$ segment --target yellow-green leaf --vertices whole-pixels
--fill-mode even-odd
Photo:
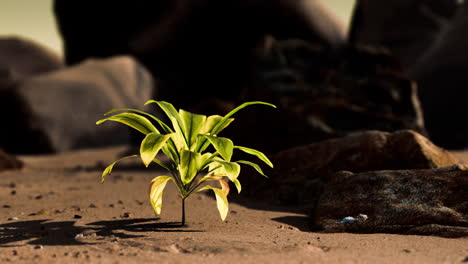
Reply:
[[[234,146],[235,149],[238,149],[242,151],[251,155],[253,155],[257,157],[269,166],[273,168],[273,164],[272,163],[266,156],[266,155],[261,152],[257,150],[245,147],[238,146]]]
[[[195,150],[196,145],[198,137],[198,135],[203,127],[204,124],[207,117],[203,115],[194,114],[181,109],[179,110],[179,114],[181,121],[181,125],[185,136],[187,141],[187,143],[189,150]]]
[[[212,134],[212,130],[223,118],[222,116],[216,115],[211,115],[213,116],[209,116],[204,123],[203,127],[200,132],[200,134],[204,134],[208,133]],[[231,123],[234,121],[234,118],[227,118],[226,121],[217,128],[218,132],[218,133],[222,131],[224,129]]]
[[[240,173],[240,165],[234,162],[229,162],[216,159],[217,160],[211,163],[210,162],[209,168],[211,172],[215,175],[219,175],[228,177],[231,181],[232,181],[238,177]],[[215,168],[218,167],[219,165],[219,168]]]
[[[147,168],[149,165],[153,160],[156,156],[159,151],[170,138],[171,138],[172,134],[162,135],[158,133],[154,132],[147,135],[146,136],[143,140],[140,147],[140,154],[142,161]]]
[[[140,115],[133,113],[122,113],[97,121],[96,124],[98,125],[106,121],[114,121],[122,123],[131,127],[146,135],[147,134],[155,132],[159,133],[159,132],[153,124],[146,118]]]
[[[200,167],[201,155],[202,154],[187,150],[182,150],[181,152],[179,170],[181,175],[181,179],[183,184],[188,184],[194,179],[201,168]]]
[[[161,213],[163,191],[166,185],[169,180],[173,180],[172,177],[168,176],[158,176],[151,181],[150,186],[150,192],[149,194],[150,202],[155,213],[158,215]]]
[[[240,193],[242,188],[241,187],[240,181],[237,179],[236,179],[232,181],[236,187],[236,188],[238,192],[239,193]]]
[[[107,175],[109,175],[112,171],[112,170],[116,163],[117,163],[125,159],[134,157],[138,157],[138,155],[132,155],[120,159],[114,162],[107,167],[105,169],[102,174],[101,179],[101,183],[104,183],[105,180]]]
[[[264,173],[260,167],[260,166],[252,162],[243,160],[235,161],[238,163],[245,164],[250,166],[254,168],[258,173],[267,178],[269,178]]]
[[[216,198],[218,211],[223,222],[225,220],[228,213],[229,207],[227,196],[223,190],[218,188],[214,188],[208,185],[198,190],[198,192],[209,189],[214,191]]]
[[[222,137],[218,137],[209,135],[202,135],[207,138],[209,142],[213,145],[216,150],[226,161],[230,161],[233,153],[233,149],[234,145],[233,143],[230,139]]]

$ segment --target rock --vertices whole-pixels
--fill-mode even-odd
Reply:
[[[260,54],[256,66],[256,79],[244,93],[243,102],[252,98],[273,103],[278,106],[278,110],[258,107],[240,111],[235,125],[238,129],[232,134],[243,140],[244,144],[272,153],[296,146],[304,145],[332,138],[342,137],[358,131],[369,130],[395,131],[409,128],[425,135],[424,121],[417,96],[416,85],[404,75],[392,56],[385,52],[367,47],[348,47],[340,49],[329,49],[298,40],[276,41],[267,54]]]
[[[2,92],[0,108],[3,112],[8,113],[5,124],[9,125],[9,130],[2,130],[0,137],[0,147],[11,153],[37,153],[58,152],[81,148],[103,146],[114,144],[124,144],[129,142],[128,130],[116,124],[104,124],[98,127],[96,121],[103,118],[103,114],[114,108],[141,108],[146,100],[151,99],[153,84],[151,74],[131,57],[123,56],[104,60],[89,60],[75,66],[63,70],[25,79]]]
[[[55,71],[63,68],[64,64],[60,56],[48,48],[32,40],[21,37],[0,37],[0,80],[8,77],[9,78],[15,80]]]
[[[427,128],[432,140],[437,144],[446,148],[453,149],[462,149],[468,147],[468,125],[463,122],[466,112],[464,99],[468,96],[464,85],[468,82],[466,71],[468,64],[468,53],[466,49],[468,41],[468,2],[465,1],[452,21],[446,25],[444,32],[438,37],[438,41],[434,44],[421,61],[411,69],[410,76],[418,82],[419,88],[419,94],[426,119]]]
[[[447,237],[462,237],[468,235],[468,204],[466,197],[468,186],[468,169],[464,166],[455,166],[444,170],[436,169],[414,170],[376,171],[360,173],[336,173],[331,175],[325,185],[324,190],[312,214],[311,225],[314,230],[321,230],[327,232],[342,232],[373,233],[381,232],[390,233],[424,235],[433,235]],[[360,214],[365,212],[369,217],[367,221],[354,224],[339,224],[338,222],[343,216]]]
[[[10,155],[6,153],[0,148],[0,171],[14,169],[19,169],[23,167],[23,162]]]
[[[391,50],[399,59],[406,70],[415,65],[420,59],[424,57],[433,44],[437,42],[440,35],[445,29],[446,24],[452,19],[458,8],[460,1],[454,0],[401,0],[385,1],[359,0],[355,9],[351,25],[349,41],[352,43],[360,43],[383,46]]]
[[[273,177],[277,189],[278,199],[284,203],[303,204],[308,202],[310,190],[316,188],[321,188],[321,182],[327,181],[328,177],[339,171],[346,171],[353,173],[381,170],[428,169],[450,166],[459,163],[457,159],[449,152],[432,144],[428,139],[413,131],[404,130],[392,133],[376,131],[369,131],[357,133],[348,136],[290,149],[276,154],[273,159],[275,166]],[[316,189],[315,193],[320,191]]]
[[[345,43],[345,26],[318,1],[260,0],[237,0],[225,1],[222,5],[212,1],[159,0],[136,3],[131,1],[124,1],[109,3],[90,1],[75,3],[64,0],[54,0],[54,9],[60,34],[64,40],[65,56],[68,64],[74,64],[90,57],[107,57],[119,54],[131,54],[140,60],[160,82],[160,88],[157,92],[157,98],[172,102],[179,108],[189,109],[193,103],[211,97],[222,99],[229,99],[239,96],[241,87],[246,85],[252,58],[252,49],[260,45],[265,35],[270,34],[280,38],[296,37],[331,46],[336,46]],[[121,19],[132,15],[131,21]]]

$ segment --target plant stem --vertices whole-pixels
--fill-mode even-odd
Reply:
[[[184,227],[185,225],[185,198],[182,198],[182,217],[181,226]]]

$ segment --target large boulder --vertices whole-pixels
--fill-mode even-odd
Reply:
[[[390,233],[422,235],[433,235],[447,237],[468,237],[468,202],[467,198],[468,182],[468,169],[460,164],[455,166],[426,170],[375,171],[355,174],[345,171],[333,174],[329,178],[320,199],[312,212],[311,227],[314,231],[320,230],[326,232]],[[367,215],[367,219],[356,217],[361,214]],[[344,217],[355,217],[355,221]]]
[[[60,33],[64,41],[66,63],[73,64],[90,57],[106,57],[118,54],[131,54],[140,60],[160,82],[157,98],[170,101],[183,108],[189,108],[195,103],[211,98],[232,99],[237,97],[247,80],[254,48],[261,44],[266,33],[281,38],[297,37],[327,45],[335,46],[345,43],[344,25],[317,0],[290,1],[286,0],[233,0],[220,2],[208,0],[199,1],[173,0],[139,1],[120,1],[111,3],[104,1],[89,1],[72,2],[65,0],[54,0],[54,9]]]
[[[149,72],[131,57],[124,56],[101,60],[90,59],[80,64],[66,69],[25,79],[17,82],[13,82],[6,88],[0,91],[2,93],[0,107],[2,113],[6,113],[5,129],[1,129],[0,146],[10,153],[38,153],[64,151],[80,148],[102,146],[113,144],[123,144],[129,142],[128,129],[105,123],[98,128],[95,123],[108,111],[115,108],[141,108],[146,100],[150,99],[153,88],[153,80]]]
[[[8,37],[0,37],[0,79],[4,79],[7,75],[11,79],[19,79],[44,73],[55,71],[63,68],[64,64],[62,58],[56,53],[50,49],[35,41],[23,38],[21,37],[12,36]]]
[[[273,41],[266,53],[259,53],[255,68],[255,74],[250,86],[244,91],[241,101],[256,99],[276,104],[278,109],[259,107],[247,109],[239,113],[232,135],[242,139],[242,143],[273,153],[293,147],[345,136],[356,132],[368,130],[395,131],[409,129],[425,134],[424,122],[418,98],[416,85],[404,75],[392,56],[385,52],[368,47],[354,46],[338,49],[330,49],[298,40]]]
[[[454,0],[394,0],[390,1],[368,0],[358,0],[353,16],[349,39],[350,43],[359,43],[377,45],[390,49],[399,59],[405,69],[409,69],[419,61],[427,52],[431,47],[439,41],[441,33],[445,30],[445,27],[454,16],[459,6],[460,1]]]

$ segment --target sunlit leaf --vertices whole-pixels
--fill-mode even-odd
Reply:
[[[166,143],[166,141],[170,139],[173,134],[162,135],[158,133],[151,133],[147,135],[146,136],[143,140],[140,147],[140,154],[142,161],[147,168],[149,165],[153,160],[156,156],[159,151]]]
[[[240,165],[234,162],[230,162],[219,160],[217,158],[217,160],[211,163],[210,162],[209,168],[211,172],[212,169],[212,173],[216,175],[220,175],[228,177],[231,181],[232,181],[238,177],[240,173]],[[218,167],[219,165],[219,168],[215,169],[214,168]]]
[[[132,155],[130,156],[124,157],[114,162],[107,167],[105,169],[102,174],[101,179],[102,184],[105,180],[107,175],[109,175],[112,171],[112,170],[116,163],[117,163],[125,159],[134,157],[138,157],[138,155]]]
[[[238,192],[239,193],[240,193],[242,188],[239,180],[237,179],[236,179],[232,181],[236,187],[236,188]]]
[[[187,138],[183,131],[182,125],[182,121],[179,115],[179,114],[172,104],[168,102],[162,101],[161,101],[150,100],[145,103],[145,105],[153,103],[157,104],[165,113],[167,115],[171,122],[173,126],[175,133],[174,137],[173,137],[177,146],[178,150],[183,147],[188,148],[187,142]]]
[[[161,213],[163,191],[166,185],[169,180],[173,180],[172,177],[168,176],[158,176],[151,181],[150,186],[150,193],[149,191],[150,202],[155,213],[158,215]]]
[[[220,184],[222,188],[222,190],[225,194],[227,196],[229,194],[230,190],[229,184],[221,178],[220,178],[218,179],[217,179]]]
[[[233,153],[233,149],[234,145],[232,141],[228,138],[212,136],[208,135],[202,135],[212,144],[216,150],[226,161],[230,161]]]
[[[223,192],[223,190],[218,188],[214,188],[208,185],[198,190],[198,192],[209,189],[214,191],[216,198],[218,211],[223,222],[225,220],[228,213],[229,207],[228,201],[225,192]]]
[[[150,121],[146,118],[140,115],[132,113],[122,113],[97,121],[96,124],[98,125],[106,121],[114,121],[122,123],[131,127],[137,130],[146,135],[147,134],[152,133],[154,132],[159,133],[159,132]]]
[[[258,104],[270,106],[276,108],[276,106],[272,104],[264,102],[258,101],[254,101],[250,102],[247,102],[242,104],[231,111],[227,114],[215,125],[211,131],[211,135],[215,135],[220,132],[222,127],[226,125],[224,124],[229,121],[228,120],[229,118],[240,110],[250,105],[253,105]]]
[[[156,121],[162,128],[165,132],[165,133],[169,134],[174,132],[173,130],[158,118],[153,115],[143,111],[137,109],[127,108],[122,108],[118,109],[114,109],[104,114],[105,116],[116,112],[125,111],[130,111],[138,113],[142,115],[145,115]]]
[[[198,137],[198,135],[203,127],[204,124],[207,117],[203,115],[194,114],[181,109],[179,110],[179,114],[181,121],[181,125],[184,132],[184,134],[186,138],[189,150],[195,150],[196,145]]]
[[[208,117],[204,123],[203,127],[200,132],[200,134],[204,134],[208,133],[212,134],[212,130],[223,118],[222,116],[216,115],[211,115],[213,116],[208,116]],[[224,129],[231,123],[234,121],[234,118],[228,118],[226,121],[217,128],[218,132],[218,133],[222,131]]]
[[[181,152],[180,159],[180,163],[179,170],[181,175],[181,179],[183,184],[189,184],[196,176],[198,172],[201,169],[200,166],[201,155],[202,154],[187,150],[182,150]]]
[[[235,149],[238,149],[242,151],[251,155],[253,155],[257,157],[269,166],[273,168],[273,164],[272,163],[266,156],[266,155],[261,152],[257,150],[245,147],[238,146],[234,146]]]
[[[239,163],[248,165],[254,168],[257,172],[263,176],[268,178],[264,173],[260,167],[260,166],[252,162],[247,161],[243,160],[238,160],[240,161],[236,161],[236,163]]]

